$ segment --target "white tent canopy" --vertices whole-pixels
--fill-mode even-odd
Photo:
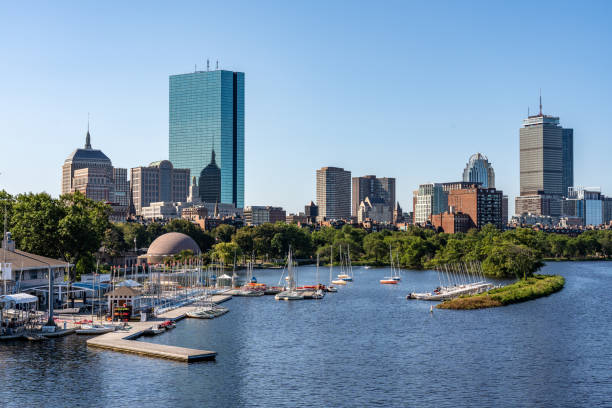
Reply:
[[[39,299],[35,296],[24,293],[16,293],[18,294],[5,295],[0,297],[0,302],[7,303],[12,302],[16,304],[21,304],[36,303]]]
[[[127,280],[121,282],[116,285],[117,286],[138,287],[142,286],[142,285],[135,281],[131,279],[127,279]]]

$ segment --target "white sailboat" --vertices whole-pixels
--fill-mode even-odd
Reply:
[[[391,247],[391,245],[389,246],[390,250],[390,258],[391,276],[385,277],[379,281],[382,284],[397,284],[401,278],[399,276],[394,264],[394,259]]]
[[[346,281],[339,276],[339,279],[333,280],[332,281],[333,263],[333,244],[330,248],[330,283],[332,284],[339,285],[346,285]],[[331,285],[329,286],[332,287]]]
[[[295,300],[300,300],[304,299],[304,295],[296,290],[297,284],[294,270],[293,266],[293,262],[291,248],[289,248],[287,267],[289,280],[288,281],[288,289],[275,295],[275,300],[288,300],[286,301]]]

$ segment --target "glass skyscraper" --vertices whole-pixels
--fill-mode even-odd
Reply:
[[[176,168],[189,168],[192,175],[200,175],[202,171],[212,160],[212,152],[215,151],[217,164],[221,171],[221,203],[233,203],[238,208],[244,208],[244,73],[222,70],[198,71],[191,73],[169,76],[169,159]]]
[[[479,182],[483,188],[495,188],[495,176],[494,171],[486,156],[480,153],[478,153],[471,156],[468,163],[467,163],[463,173],[463,182]]]

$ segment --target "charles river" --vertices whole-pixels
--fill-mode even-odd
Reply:
[[[319,406],[323,407],[418,406],[612,406],[612,262],[572,262],[548,264],[542,272],[564,274],[567,284],[561,292],[535,301],[500,308],[471,311],[436,310],[430,315],[428,302],[405,300],[408,291],[431,289],[439,283],[434,271],[406,271],[399,286],[378,284],[386,270],[355,267],[355,281],[321,301],[277,302],[273,297],[235,298],[224,304],[231,312],[215,320],[182,320],[172,332],[141,340],[218,351],[217,361],[190,364],[87,348],[84,337],[74,336],[42,342],[0,343],[0,407],[54,406],[121,407],[229,407],[250,406],[273,407]],[[280,270],[255,270],[259,282],[277,284]],[[314,282],[315,267],[299,268],[300,283]],[[330,279],[326,269],[321,270],[321,281]]]

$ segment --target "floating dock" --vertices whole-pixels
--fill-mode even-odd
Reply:
[[[88,346],[121,352],[130,353],[185,362],[194,362],[199,361],[214,360],[217,354],[215,351],[203,350],[173,346],[156,344],[147,342],[133,341],[137,338],[143,335],[145,331],[158,324],[161,320],[156,321],[140,322],[134,322],[130,323],[132,328],[127,331],[117,331],[101,335],[86,341]],[[158,317],[164,320],[171,320],[175,321],[183,319],[188,311],[197,308],[193,306],[186,306],[163,313]],[[211,301],[218,304],[231,299],[231,295],[213,295]]]
[[[139,337],[151,325],[150,323],[145,327],[140,327],[138,331],[134,333],[126,332],[115,332],[109,333],[87,340],[87,345],[93,347],[154,357],[186,362],[193,362],[205,360],[214,360],[217,354],[215,351],[202,350],[143,342],[139,342],[129,339]]]

